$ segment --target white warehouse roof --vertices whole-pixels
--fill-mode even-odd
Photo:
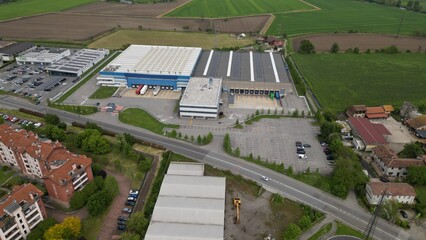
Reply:
[[[186,175],[199,176],[203,176],[204,172],[204,164],[200,163],[195,163],[177,162],[171,162],[169,166],[167,173],[167,174],[172,175]]]
[[[124,72],[146,74],[169,75],[178,75],[189,76],[191,75],[202,50],[201,48],[185,47],[162,46],[142,45],[131,45],[107,66],[103,71]]]
[[[212,107],[216,108],[219,106],[219,102],[222,88],[222,78],[208,78],[192,77],[189,81],[184,93],[183,94],[180,103],[181,107],[185,106],[198,107]]]
[[[225,185],[226,185],[224,177],[197,176],[192,174],[199,172],[200,164],[188,163],[171,163],[167,174],[165,175],[147,232],[145,236],[145,240],[223,240],[224,238]],[[204,166],[202,166],[202,175],[204,170]],[[188,164],[186,168],[182,165]]]

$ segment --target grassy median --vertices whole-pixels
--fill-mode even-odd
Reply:
[[[141,109],[135,108],[128,108],[130,109],[126,109],[119,114],[119,120],[124,123],[138,127],[143,128],[155,133],[159,134],[163,134],[163,129],[166,128],[179,128],[179,125],[167,124],[162,123],[145,111]]]

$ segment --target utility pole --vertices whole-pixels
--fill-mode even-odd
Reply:
[[[400,24],[399,24],[397,32],[395,38],[398,38],[398,36],[400,32],[401,27],[402,25],[405,14],[405,12],[404,12],[401,17]]]
[[[383,206],[385,197],[388,195],[387,192],[387,187],[382,194],[378,203],[372,216],[371,217],[369,222],[363,234],[363,238],[361,239],[368,240],[373,239],[374,233],[375,228],[378,220],[379,215]]]

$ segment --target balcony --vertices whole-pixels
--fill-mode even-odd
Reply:
[[[23,213],[24,212],[26,218],[28,219],[28,215],[29,216],[35,212],[36,210],[37,212],[37,207],[34,205],[33,205],[25,209],[23,209]]]
[[[3,233],[6,235],[14,230],[14,229],[18,229],[18,226],[13,219],[10,218],[6,220],[5,219],[4,224],[2,228]]]
[[[27,217],[26,216],[26,221],[29,223],[33,221],[36,217],[40,217],[41,215],[41,213],[37,211],[36,212],[32,214]]]
[[[37,216],[37,217],[33,219],[33,220],[29,222],[29,228],[32,229],[36,226],[37,226],[37,224],[43,220],[41,216]]]
[[[77,191],[81,189],[81,187],[82,189],[84,185],[88,180],[87,176],[86,178],[85,178],[78,183],[78,184],[74,186],[74,190]]]
[[[77,186],[80,181],[81,180],[87,176],[87,174],[84,170],[81,175],[81,173],[77,175],[75,177],[74,176],[72,180],[74,187],[76,184]]]
[[[15,229],[7,234],[5,234],[5,238],[8,239],[19,239],[21,236],[22,238],[22,236],[19,229],[18,228],[17,226],[16,228],[13,228]]]

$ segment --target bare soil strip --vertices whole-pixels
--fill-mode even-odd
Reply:
[[[410,50],[412,52],[424,52],[426,49],[426,38],[417,37],[399,36],[397,38],[393,35],[371,34],[356,33],[354,34],[325,34],[301,36],[293,38],[293,48],[296,52],[299,47],[301,40],[306,39],[312,42],[317,52],[325,52],[329,51],[333,43],[338,43],[341,51],[344,51],[350,48],[358,47],[362,51],[379,49],[394,45],[398,47],[402,51]]]

